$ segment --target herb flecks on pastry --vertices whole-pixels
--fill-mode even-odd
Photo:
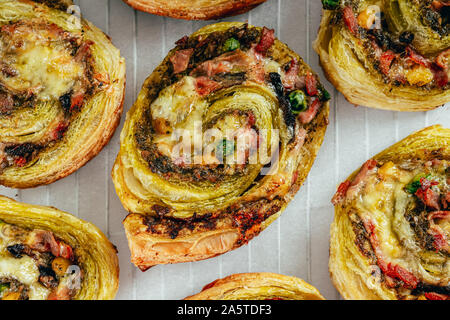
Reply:
[[[343,0],[339,1],[323,0],[324,11],[318,38],[315,43],[315,49],[319,53],[322,65],[328,78],[351,103],[378,108],[403,111],[421,111],[433,109],[444,104],[450,100],[449,68],[450,44],[449,4],[445,1],[421,0]]]
[[[426,129],[415,134],[365,163],[361,169],[340,185],[333,201],[336,207],[336,216],[332,229],[330,269],[334,282],[346,299],[413,299],[446,300],[450,298],[449,268],[450,242],[450,131],[437,126]]]
[[[129,113],[121,138],[121,149],[113,170],[113,177],[118,195],[130,214],[124,223],[135,264],[144,269],[156,264],[183,262],[209,258],[236,248],[248,242],[276,218],[293,197],[307,176],[322,141],[327,123],[329,95],[309,67],[293,52],[275,38],[273,30],[255,27],[240,23],[220,23],[203,28],[189,37],[182,38],[164,61],[146,81],[135,105]]]
[[[35,2],[2,1],[0,7],[0,183],[11,187],[26,188],[49,183],[66,176],[79,168],[99,152],[108,141],[115,129],[121,114],[124,89],[124,62],[118,51],[101,31],[85,21],[60,10]]]

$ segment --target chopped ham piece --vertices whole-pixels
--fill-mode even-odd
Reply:
[[[359,172],[351,182],[347,181],[343,183],[339,186],[338,190],[334,197],[333,196],[332,203],[335,205],[343,201],[346,197],[352,198],[355,194],[359,192],[363,184],[366,177],[370,175],[372,171],[376,168],[377,164],[378,164],[376,160],[370,159],[364,164]]]
[[[305,77],[299,75],[299,65],[298,60],[294,58],[291,62],[289,68],[286,72],[283,80],[283,84],[285,88],[289,90],[300,89],[304,87],[306,83],[305,81]]]
[[[29,238],[27,242],[31,249],[33,249],[43,253],[47,252],[51,252],[55,257],[62,257],[68,259],[73,259],[73,252],[71,247],[63,242],[58,242],[55,238],[52,232],[43,230],[35,230],[31,232],[31,233]]]
[[[428,207],[433,208],[437,210],[440,210],[440,205],[439,203],[440,197],[438,193],[429,188],[419,188],[416,193],[415,195],[427,205]]]
[[[352,8],[349,6],[348,6],[343,9],[343,15],[344,21],[346,25],[352,34],[356,35],[356,34],[358,30],[358,23]]]
[[[419,283],[419,280],[410,272],[404,268],[398,265],[385,261],[383,255],[380,245],[379,240],[375,232],[375,226],[372,221],[363,221],[367,232],[369,233],[369,239],[374,250],[375,254],[377,258],[377,265],[386,276],[399,280],[403,282],[403,287],[410,289],[415,289]]]
[[[51,251],[54,256],[58,257],[60,250],[58,242],[56,241],[52,232],[41,230],[34,230],[30,235],[28,242],[30,248],[36,250],[40,252],[47,252]]]
[[[220,83],[217,82],[209,79],[208,77],[200,77],[196,79],[196,90],[199,95],[204,96],[205,96],[217,90],[221,87]]]
[[[202,63],[194,69],[191,73],[192,76],[203,76],[212,77],[219,73],[223,73],[230,72],[234,66],[244,70],[248,69],[248,67],[252,62],[252,58],[241,50],[235,50],[235,51],[228,53],[222,55],[211,60],[206,61]]]
[[[413,50],[411,47],[407,47],[406,50],[408,56],[414,63],[419,64],[428,68],[430,67],[430,61]]]
[[[337,191],[332,200],[332,204],[335,205],[339,204],[340,203],[345,200],[348,189],[350,187],[351,183],[350,181],[346,181],[342,183],[341,183]]]
[[[445,87],[448,83],[449,82],[448,73],[444,70],[441,68],[437,67],[437,65],[433,64],[432,63],[431,69],[433,73],[434,77],[434,81],[441,87]]]
[[[308,95],[313,96],[317,95],[318,94],[317,81],[316,77],[310,73],[309,72],[306,76],[306,88]]]
[[[264,27],[262,31],[261,39],[259,43],[255,48],[255,51],[264,55],[266,54],[270,47],[274,44],[275,38],[275,32],[273,29],[269,29],[265,27]]]
[[[321,104],[320,100],[316,98],[314,98],[311,104],[307,110],[303,112],[302,112],[298,115],[299,119],[302,124],[307,124],[311,122],[314,119],[318,112],[320,108]]]
[[[189,48],[191,49],[186,49],[177,51],[170,59],[174,69],[174,73],[177,74],[182,72],[186,70],[189,64],[190,59],[193,53],[194,53],[194,48]]]

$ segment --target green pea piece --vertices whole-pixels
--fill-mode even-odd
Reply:
[[[340,4],[340,0],[322,0],[323,8],[327,10],[332,10],[336,9],[339,5]]]
[[[230,156],[234,153],[235,149],[235,146],[234,141],[223,139],[221,143],[220,142],[216,149],[216,157],[223,160],[225,157]]]
[[[10,285],[6,283],[2,284],[0,284],[0,294],[4,293],[2,292],[10,288]]]
[[[234,38],[230,38],[225,41],[224,46],[223,48],[224,52],[232,51],[236,50],[240,48],[240,42]]]
[[[291,105],[291,109],[293,114],[297,115],[302,112],[306,111],[308,107],[305,93],[301,90],[295,90],[289,94],[289,98]]]

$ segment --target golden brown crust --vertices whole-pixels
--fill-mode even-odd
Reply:
[[[193,200],[178,202],[179,197],[185,195],[189,197],[190,188],[183,188],[183,183],[169,182],[163,177],[149,169],[149,164],[143,159],[136,147],[134,140],[138,120],[146,106],[150,106],[153,100],[149,99],[150,91],[160,86],[161,79],[167,70],[168,62],[176,51],[172,51],[164,61],[145,82],[142,90],[135,104],[128,114],[121,136],[121,148],[112,172],[117,194],[125,208],[131,214],[123,221],[132,254],[131,258],[133,263],[143,270],[158,264],[177,263],[207,259],[240,247],[256,236],[278,217],[306,179],[323,140],[328,122],[329,105],[326,101],[314,119],[308,125],[297,124],[297,130],[305,130],[306,138],[302,146],[294,150],[287,148],[282,152],[290,159],[295,157],[291,170],[296,171],[283,179],[280,188],[282,195],[268,200],[256,195],[263,192],[264,186],[271,185],[272,180],[276,186],[277,174],[264,177],[252,190],[246,191],[247,187],[240,193],[226,197],[218,197],[213,194],[222,188],[214,187],[214,183],[207,184],[207,189],[203,191],[201,196],[211,194],[207,201],[211,202],[209,212],[202,208],[202,204]],[[276,39],[271,55],[283,65],[295,58],[301,63],[300,72],[312,72],[293,51]],[[240,23],[221,23],[208,26],[198,31],[195,35],[208,34],[214,31],[222,31],[237,26],[244,26]],[[196,210],[193,216],[184,217],[173,208],[184,206],[191,211]],[[262,90],[256,94],[266,94],[264,89],[255,89],[240,84],[233,89],[247,94],[245,90]],[[232,192],[236,192],[235,184],[225,185]],[[153,193],[162,192],[163,196],[156,198]],[[196,192],[196,187],[193,183],[192,194]],[[297,145],[294,140],[290,146]],[[286,159],[285,164],[293,162]]]
[[[77,218],[72,215],[50,207],[36,206],[18,202],[5,197],[0,197],[0,220],[10,224],[29,229],[39,229],[51,231],[57,238],[62,240],[73,248],[75,256],[77,257],[78,263],[83,273],[81,287],[74,298],[76,300],[107,300],[114,299],[119,285],[119,266],[117,254],[117,250],[100,230],[92,224]]]
[[[367,57],[362,58],[356,54],[358,45],[353,43],[359,41],[352,36],[345,26],[337,26],[333,20],[335,13],[330,10],[323,10],[321,23],[318,36],[314,43],[314,49],[319,55],[321,65],[328,79],[345,97],[350,103],[374,108],[399,111],[425,111],[434,109],[441,106],[450,101],[450,91],[438,88],[427,89],[407,84],[398,86],[386,83],[380,75],[366,68],[372,62],[366,61]],[[426,42],[421,44],[426,46]],[[428,40],[431,44],[432,39]]]
[[[217,280],[206,286],[200,293],[186,298],[185,300],[325,300],[317,289],[300,279],[299,278],[271,273],[245,273],[243,274],[235,274],[222,279]]]
[[[210,20],[224,18],[224,17],[238,15],[246,12],[268,0],[191,0],[187,1],[183,0],[124,0],[124,2],[138,10],[162,16],[167,16],[180,19],[193,20]]]
[[[448,263],[448,259],[436,252],[423,252],[414,246],[415,239],[408,222],[404,223],[406,216],[400,209],[391,209],[390,198],[395,203],[392,208],[401,207],[402,200],[401,193],[397,187],[410,182],[409,178],[400,178],[393,187],[394,191],[386,190],[382,183],[372,189],[383,192],[383,197],[378,206],[384,209],[372,217],[373,212],[379,212],[371,207],[356,205],[357,200],[337,203],[335,207],[335,217],[331,227],[329,271],[334,285],[345,299],[362,300],[387,300],[423,298],[423,293],[419,289],[421,281],[434,282],[434,286],[448,286],[448,271],[446,276],[442,276],[445,272],[445,267],[438,272],[434,269],[435,265],[440,266],[443,261]],[[386,164],[386,168],[391,164],[405,163],[413,169],[415,161],[422,163],[438,158],[449,161],[450,157],[450,130],[437,125],[416,132],[372,158],[380,164]],[[388,248],[386,252],[392,252],[393,257],[372,246],[377,243]],[[394,264],[402,268],[401,274],[409,275],[410,283],[393,268]],[[356,170],[346,181],[351,182],[361,170]],[[378,239],[373,236],[369,226],[374,226]],[[383,260],[387,257],[388,261],[394,261],[392,265],[385,266]],[[355,220],[351,218],[357,213],[360,225],[355,225]],[[397,285],[388,285],[386,277],[393,282],[397,281]],[[366,201],[374,201],[379,198],[368,198],[375,193],[371,192]],[[395,236],[383,236],[390,233],[387,229],[395,231]],[[411,296],[411,290],[414,286],[419,292]],[[362,231],[357,237],[355,228]],[[355,199],[364,198],[358,194]],[[387,277],[386,268],[390,270]],[[395,210],[399,210],[400,214],[396,214]]]
[[[9,166],[0,173],[0,184],[15,188],[28,188],[52,183],[71,174],[83,166],[90,160],[97,155],[110,140],[119,123],[123,108],[125,89],[125,62],[120,53],[112,44],[108,36],[89,22],[81,19],[80,23],[83,33],[83,40],[87,43],[93,43],[90,47],[94,71],[102,76],[103,85],[94,89],[94,94],[85,100],[80,112],[71,119],[69,126],[62,139],[40,151],[36,158],[23,166]],[[0,14],[5,11],[5,16],[1,17],[2,25],[11,21],[5,20],[7,15],[14,11],[16,18],[12,21],[33,19],[55,25],[69,32],[78,33],[76,18],[64,12],[30,1],[22,1],[18,4],[14,1],[4,1],[0,6]],[[45,119],[53,116],[43,113],[38,120],[44,124],[52,119]],[[18,136],[17,143],[29,142]],[[61,108],[58,101],[52,101],[56,108]]]

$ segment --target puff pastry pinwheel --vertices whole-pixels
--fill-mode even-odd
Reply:
[[[317,289],[299,278],[271,273],[246,273],[244,274],[237,274],[221,279],[215,281],[208,285],[199,293],[184,300],[325,300]]]
[[[167,16],[180,19],[193,20],[210,20],[223,18],[228,16],[232,16],[244,13],[252,9],[267,0],[122,0],[126,3],[136,9],[150,13],[163,16]]]
[[[314,46],[320,57],[321,64],[328,78],[341,93],[353,104],[382,109],[402,111],[424,111],[436,108],[450,101],[449,69],[450,53],[450,3],[444,0],[323,0],[324,8],[319,34]]]
[[[440,126],[433,126],[413,134],[402,141],[389,148],[365,163],[360,170],[350,176],[339,188],[333,200],[335,207],[335,219],[331,227],[330,272],[335,285],[346,299],[376,299],[393,300],[397,299],[446,300],[450,298],[450,148],[450,129],[445,129]]]
[[[275,38],[273,30],[255,27],[240,23],[218,23],[201,29],[189,37],[185,37],[177,42],[177,46],[145,82],[137,101],[128,114],[121,136],[121,148],[113,170],[113,178],[119,198],[130,213],[124,222],[132,254],[132,261],[143,270],[157,264],[185,262],[209,258],[221,254],[245,244],[273,221],[293,197],[307,176],[322,142],[328,121],[328,94],[316,76],[300,57]]]
[[[51,183],[76,171],[99,152],[109,140],[118,124],[121,114],[125,85],[125,63],[119,52],[103,32],[88,22],[63,11],[68,2],[50,1],[17,1],[2,0],[0,4],[0,184],[16,188],[26,188]]]
[[[69,214],[53,208],[37,206],[20,203],[5,197],[0,197],[0,300],[96,300],[113,299],[118,289],[119,275],[119,269],[116,249],[98,228]]]

